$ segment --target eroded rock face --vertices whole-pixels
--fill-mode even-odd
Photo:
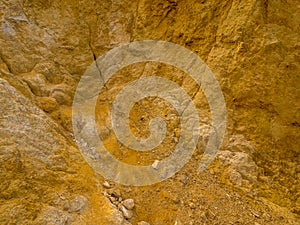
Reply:
[[[257,166],[253,160],[248,154],[241,152],[237,152],[221,151],[218,156],[221,162],[226,178],[224,179],[229,179],[230,182],[234,185],[240,187],[244,186],[243,187],[249,190],[253,189],[257,187],[258,168]]]
[[[248,195],[253,197],[257,197],[258,184],[259,168],[255,162],[252,157],[253,153],[255,150],[249,141],[247,141],[243,135],[232,135],[228,140],[223,150],[219,151],[216,161],[217,162],[212,169],[213,173],[217,173],[222,181],[236,188],[241,190]]]
[[[71,104],[78,81],[86,69],[96,58],[115,47],[132,41],[150,39],[170,41],[184,46],[198,54],[212,70],[220,84],[226,101],[228,132],[220,157],[220,165],[212,165],[214,171],[220,171],[219,180],[229,179],[230,183],[247,193],[254,193],[258,197],[263,197],[296,213],[300,212],[299,178],[300,114],[299,40],[300,20],[299,4],[294,1],[261,1],[249,0],[243,1],[153,0],[128,1],[68,0],[6,0],[0,2],[1,19],[0,40],[0,57],[1,97],[1,185],[0,220],[18,223],[33,221],[48,224],[49,220],[66,223],[88,219],[92,221],[110,221],[111,208],[97,191],[91,169],[86,165],[73,142],[69,138],[72,132],[71,115]],[[98,118],[103,138],[111,152],[122,150],[114,154],[128,163],[153,163],[169,154],[177,140],[180,131],[174,110],[159,100],[153,110],[153,101],[146,100],[132,110],[133,132],[139,137],[147,136],[149,118],[156,114],[165,118],[174,134],[168,137],[158,155],[137,157],[130,150],[121,148],[108,126],[110,105],[117,92],[129,81],[153,74],[170,78],[186,89],[189,95],[193,96],[201,118],[202,137],[198,145],[197,153],[203,152],[209,133],[211,120],[208,106],[203,94],[186,75],[175,69],[149,63],[130,67],[119,73],[108,84],[109,90],[103,92],[99,99],[102,118]],[[150,194],[145,197],[144,218],[138,219],[158,223],[154,216],[160,217],[163,224],[173,220],[163,213],[157,212],[154,198]],[[202,182],[198,175],[192,176],[180,174],[185,184]],[[69,203],[78,196],[82,196],[88,201],[79,205]],[[191,212],[175,201],[169,207],[183,207],[181,217]],[[188,164],[185,174],[196,171],[196,167]],[[139,197],[140,191],[136,190],[129,198]],[[201,222],[207,222],[205,213]],[[167,187],[177,193],[182,191]],[[40,110],[44,110],[52,119]]]
[[[4,80],[0,78],[0,101],[1,109],[0,132],[1,136],[0,147],[0,224],[55,224],[59,225],[70,224],[121,224],[125,222],[122,216],[101,193],[97,186],[91,170],[82,158],[71,139],[70,135],[49,118],[46,114],[24,97]]]

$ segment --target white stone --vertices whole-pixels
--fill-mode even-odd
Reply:
[[[121,204],[120,210],[123,214],[124,218],[129,219],[131,219],[133,216],[133,212],[130,210],[126,209],[126,207],[122,205]]]
[[[151,166],[152,168],[157,169],[158,168],[159,160],[155,160],[153,164]]]
[[[134,205],[134,200],[132,199],[127,199],[123,201],[122,204],[123,205],[128,209],[130,210],[134,208],[135,204]]]

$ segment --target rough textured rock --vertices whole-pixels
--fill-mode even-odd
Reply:
[[[119,212],[111,206],[108,200],[101,194],[101,190],[98,190],[93,174],[93,172],[81,157],[70,138],[70,134],[65,131],[54,122],[42,111],[20,94],[4,80],[0,78],[0,102],[1,106],[0,113],[1,117],[0,124],[0,132],[1,136],[0,145],[0,224],[91,224],[95,223],[102,224],[121,224],[125,222]]]
[[[132,199],[127,199],[122,202],[122,203],[127,209],[132,210],[134,207],[134,200]]]
[[[227,184],[237,189],[241,190],[248,195],[253,197],[257,197],[258,184],[259,168],[256,164],[252,157],[253,153],[255,150],[249,141],[247,141],[243,135],[233,135],[227,140],[223,150],[220,151],[217,156],[216,163],[211,168],[211,173],[215,174],[219,177],[222,182]]]
[[[240,187],[242,186],[250,191],[257,187],[258,166],[257,168],[257,166],[249,155],[245,153],[241,152],[239,152],[221,151],[218,156],[221,162],[221,166],[223,166],[223,168],[225,175],[225,180],[228,180],[227,179],[232,183],[237,186]],[[222,170],[221,168],[218,169]]]
[[[146,99],[132,109],[132,131],[139,137],[148,137],[148,121],[154,116],[162,116],[168,123],[168,134],[161,148],[157,148],[157,154],[146,153],[140,156],[131,150],[119,145],[109,126],[109,111],[114,97],[126,83],[139,77],[154,74],[172,79],[180,85],[192,96],[201,116],[202,137],[193,160],[178,175],[184,182],[177,181],[177,177],[152,187],[134,188],[127,192],[125,187],[120,187],[126,198],[134,198],[138,217],[133,222],[144,220],[152,224],[173,224],[178,221],[210,224],[214,221],[245,224],[297,224],[293,219],[300,211],[300,157],[299,153],[300,139],[300,79],[299,75],[300,49],[300,7],[298,1],[238,0],[227,1],[217,0],[170,0],[166,1],[156,0],[123,1],[89,0],[5,0],[0,2],[0,56],[1,102],[0,127],[1,137],[0,223],[30,224],[33,220],[38,224],[57,223],[101,223],[101,219],[108,221],[113,210],[97,189],[91,169],[86,165],[71,138],[71,103],[78,81],[88,66],[98,57],[114,47],[137,40],[153,39],[169,41],[182,45],[198,54],[212,70],[221,85],[227,106],[228,133],[221,154],[221,164],[212,165],[213,176],[207,171],[200,175],[195,172],[206,142],[211,120],[208,105],[202,92],[184,73],[168,66],[149,63],[131,66],[116,74],[99,97],[99,129],[107,147],[117,158],[132,164],[150,164],[167,156],[172,150],[180,132],[178,118],[174,109],[164,102],[156,99]],[[233,185],[241,189],[240,195],[251,192],[263,202],[255,206],[254,200],[250,205],[241,197],[223,187],[227,176],[232,177]],[[68,205],[77,196],[83,196],[89,201],[79,210],[82,214],[68,212]],[[191,200],[196,199],[196,211],[188,206]],[[254,209],[260,211],[259,218],[251,214]],[[33,105],[37,106],[50,115],[51,119]],[[211,177],[218,179],[223,183],[214,182]],[[250,212],[240,213],[241,208]]]

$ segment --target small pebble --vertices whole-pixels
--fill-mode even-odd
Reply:
[[[115,189],[113,192],[113,195],[119,198],[120,196],[121,198],[121,193],[119,189]]]
[[[131,192],[132,190],[130,187],[128,188],[126,188],[125,191],[127,193]]]
[[[131,219],[133,216],[133,212],[132,211],[127,209],[122,205],[120,208],[121,213],[122,212],[125,219]]]
[[[158,168],[159,160],[155,160],[153,164],[151,166],[152,168],[157,169]]]
[[[139,221],[137,225],[150,225],[150,224],[144,221],[140,221],[140,223]]]
[[[190,204],[189,202],[189,206],[191,209],[195,209],[196,207],[196,206],[192,201]]]
[[[122,202],[122,203],[126,208],[130,210],[134,208],[135,204],[134,206],[134,200],[132,199],[127,199]]]
[[[110,196],[108,197],[111,202],[114,203],[116,200],[116,198],[112,196]]]
[[[184,184],[186,184],[184,185],[188,184],[188,177],[186,175],[182,174],[180,177],[180,181]]]
[[[114,190],[113,189],[109,189],[108,191],[107,189],[107,194],[109,195],[113,195]]]
[[[110,188],[111,186],[106,180],[103,184],[103,187],[106,188]]]
[[[107,192],[108,194],[117,198],[121,197],[121,193],[119,189],[108,189]]]
[[[102,193],[105,197],[109,197],[109,193],[108,193],[105,191],[102,192]]]

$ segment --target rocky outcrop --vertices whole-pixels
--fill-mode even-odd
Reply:
[[[34,105],[4,80],[0,78],[0,116],[0,132],[1,136],[0,145],[0,224],[55,224],[59,225],[72,224],[126,224],[120,212],[110,204],[108,199],[103,196],[92,171],[82,158],[74,144],[70,135],[54,122],[40,109]]]
[[[199,55],[211,69],[219,82],[226,100],[227,114],[227,135],[216,163],[201,176],[196,173],[197,163],[188,164],[178,176],[182,181],[177,184],[177,177],[155,187],[128,190],[120,187],[126,197],[135,199],[136,211],[133,216],[133,223],[143,220],[156,224],[180,223],[191,221],[211,224],[218,218],[225,222],[273,224],[288,224],[289,219],[300,213],[299,152],[300,131],[299,80],[300,17],[299,2],[288,0],[284,1],[250,0],[241,1],[175,0],[140,0],[136,1],[80,0],[5,0],[0,2],[0,69],[1,87],[0,130],[1,134],[0,147],[0,223],[28,224],[33,221],[37,224],[62,224],[66,223],[109,224],[114,213],[121,214],[112,207],[96,185],[101,177],[95,178],[93,172],[84,161],[72,139],[71,104],[77,84],[88,66],[98,57],[113,48],[133,41],[151,39],[168,41],[184,46]],[[155,99],[143,101],[132,110],[132,131],[139,137],[147,137],[149,118],[158,115],[166,119],[170,133],[156,154],[146,153],[139,156],[133,151],[119,145],[109,125],[109,112],[113,99],[126,83],[139,77],[153,74],[170,79],[182,86],[193,99],[201,117],[202,138],[193,157],[199,161],[205,147],[211,123],[209,108],[201,89],[183,72],[171,67],[150,63],[145,63],[128,67],[114,76],[107,84],[108,90],[104,90],[99,97],[97,112],[99,129],[108,148],[118,159],[137,165],[141,163],[150,164],[167,156],[172,150],[180,132],[175,110],[162,101]],[[222,198],[223,186],[233,188],[256,199],[264,199],[264,203],[270,206],[270,212],[260,214],[261,221],[256,221],[257,216],[239,213],[239,206],[234,203],[239,197]],[[212,191],[201,187],[210,180],[210,175],[220,181]],[[226,209],[219,212],[211,201],[216,201]],[[210,211],[205,207],[198,211],[192,208],[201,206],[199,202],[208,205]],[[242,208],[253,210],[241,199]],[[270,215],[273,211],[280,211],[279,215]],[[233,210],[227,211],[227,202]],[[281,223],[279,217],[287,218]],[[235,195],[228,190],[227,195]],[[182,204],[178,196],[185,200]]]

